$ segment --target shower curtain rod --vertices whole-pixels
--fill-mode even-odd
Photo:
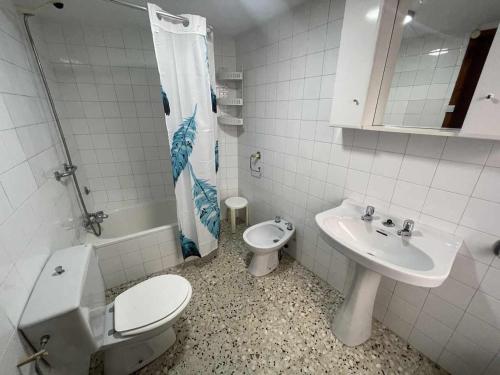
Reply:
[[[189,26],[189,20],[184,17],[171,14],[167,12],[161,11],[157,11],[156,13],[158,17],[170,20],[174,22],[181,23],[185,26]],[[107,0],[107,1],[124,6],[126,6],[134,9],[143,11],[147,12],[147,8],[127,1],[121,0]],[[209,32],[213,29],[211,25],[206,25]]]

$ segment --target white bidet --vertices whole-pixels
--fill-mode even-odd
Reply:
[[[247,229],[243,234],[243,238],[246,243],[253,254],[248,270],[253,276],[263,276],[273,271],[278,266],[279,260],[278,252],[290,239],[294,233],[295,229],[292,224],[278,217],[276,219],[263,222],[255,225]]]

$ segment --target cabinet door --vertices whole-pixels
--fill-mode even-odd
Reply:
[[[491,138],[500,139],[500,32],[498,28],[490,49],[468,110],[460,135],[465,136]]]
[[[334,126],[361,128],[372,71],[378,32],[380,0],[347,0],[345,8],[335,82],[334,97],[332,105],[331,119],[330,123]]]

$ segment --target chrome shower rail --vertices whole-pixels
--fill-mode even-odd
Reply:
[[[157,16],[160,18],[166,19],[176,23],[181,23],[185,26],[189,26],[189,21],[187,18],[180,16],[171,14],[167,12],[163,11],[157,11]],[[107,0],[107,1],[134,9],[148,12],[147,11],[147,8],[143,6],[123,0]],[[212,25],[207,25],[208,31],[212,31]]]

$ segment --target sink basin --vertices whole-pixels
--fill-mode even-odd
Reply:
[[[358,249],[366,249],[366,254],[375,261],[379,260],[379,262],[385,265],[390,264],[408,269],[413,269],[417,271],[430,271],[435,267],[432,258],[412,243],[403,239],[399,236],[384,229],[375,227],[357,218],[325,218],[324,225],[335,238],[340,238],[345,235],[353,244],[356,243]],[[387,274],[391,271],[387,269]]]
[[[421,223],[415,223],[415,229],[410,237],[403,237],[397,234],[402,225],[403,219],[376,210],[371,221],[364,221],[360,218],[365,212],[365,206],[348,199],[339,206],[316,215],[316,221],[326,242],[355,262],[354,277],[344,302],[334,320],[332,328],[336,336],[347,345],[354,346],[366,341],[371,336],[371,322],[374,302],[379,283],[382,275],[406,283],[423,287],[436,287],[442,284],[449,274],[458,250],[463,246],[463,240],[453,235]],[[389,217],[395,225],[390,228],[382,224]]]

